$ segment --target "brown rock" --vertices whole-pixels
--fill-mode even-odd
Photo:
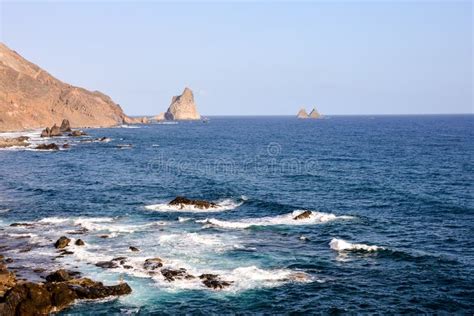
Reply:
[[[75,131],[71,131],[73,132],[68,135],[68,136],[77,137],[84,136],[88,135],[86,133],[80,130],[73,130]]]
[[[49,127],[47,127],[42,131],[40,136],[43,137],[50,137],[50,132],[51,134]]]
[[[73,123],[75,127],[105,127],[121,124],[128,118],[118,104],[114,103],[111,98],[98,91],[93,92],[61,82],[42,69],[26,60],[5,45],[0,42],[0,131],[9,131],[38,128],[51,125],[66,119]]]
[[[71,240],[65,236],[61,236],[56,242],[54,246],[59,249],[65,248],[69,244]]]
[[[304,119],[309,118],[309,116],[305,109],[303,108],[301,108],[297,115],[297,118],[300,119]]]
[[[52,273],[47,276],[46,277],[46,281],[49,282],[62,282],[67,281],[71,279],[71,277],[67,271],[63,269],[60,269]]]
[[[312,212],[310,211],[304,211],[304,212],[298,215],[293,218],[295,220],[307,219],[308,218],[312,215]]]
[[[309,117],[309,118],[316,119],[321,117],[321,116],[317,110],[315,109],[317,108],[312,108],[314,109],[310,112]]]
[[[59,150],[58,144],[57,146],[55,143],[50,143],[52,144],[40,144],[34,149],[41,150]]]
[[[199,120],[201,117],[196,108],[196,107],[192,90],[186,87],[181,95],[173,97],[170,105],[167,111],[164,116],[166,120]]]
[[[75,245],[80,246],[84,246],[85,244],[83,240],[82,239],[78,239],[75,241]]]
[[[177,279],[191,279],[195,278],[194,276],[187,273],[186,269],[182,268],[178,269],[165,268],[161,270],[161,274],[164,276],[165,280],[169,282],[174,281]]]
[[[174,206],[178,206],[182,208],[187,205],[193,206],[200,209],[206,209],[210,208],[217,207],[217,204],[203,200],[194,200],[188,199],[184,197],[179,196],[172,200],[169,204],[169,205]]]
[[[29,145],[30,145],[28,141],[29,137],[23,136],[19,136],[21,137],[11,138],[0,138],[0,148],[4,148],[16,146],[19,147],[25,147]]]
[[[139,252],[140,251],[137,247],[131,246],[128,248],[133,252]]]
[[[70,132],[72,131],[71,128],[69,121],[70,120],[64,119],[63,120],[60,127],[60,132],[64,133],[65,132]]]

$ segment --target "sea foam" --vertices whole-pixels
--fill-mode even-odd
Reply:
[[[373,252],[386,249],[382,247],[374,245],[369,245],[363,244],[351,243],[342,239],[333,238],[330,242],[329,244],[331,249],[332,249],[336,251],[358,251]]]

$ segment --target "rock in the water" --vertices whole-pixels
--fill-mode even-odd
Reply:
[[[312,108],[314,109],[310,112],[309,117],[309,118],[316,119],[321,117],[321,116],[317,110],[315,109],[317,108]]]
[[[0,263],[0,299],[4,295],[6,291],[13,287],[16,283],[16,278],[14,273],[9,271],[6,266],[3,262],[3,257]]]
[[[137,247],[131,246],[128,248],[133,252],[139,252],[140,251]]]
[[[171,206],[180,206],[178,207],[183,208],[186,206],[193,206],[200,209],[207,209],[217,207],[217,203],[210,202],[203,200],[192,200],[184,197],[178,196],[168,204]]]
[[[11,138],[0,138],[0,148],[14,147],[25,147],[29,145],[30,145],[28,141],[29,137],[23,136],[19,136],[21,137]]]
[[[176,96],[172,98],[171,104],[168,109],[164,116],[166,120],[199,120],[201,117],[196,108],[196,107],[192,90],[186,87],[183,92],[182,95]]]
[[[60,269],[46,276],[46,281],[49,282],[63,282],[72,279],[68,272],[69,271],[63,270],[65,269]]]
[[[153,116],[153,120],[158,121],[163,121],[167,118],[165,118],[165,113],[163,113],[165,112],[161,113],[157,115],[154,118]]]
[[[60,132],[64,133],[65,132],[70,132],[72,131],[69,120],[65,119],[63,119],[63,120],[60,127]]]
[[[55,143],[50,143],[52,144],[40,144],[34,149],[41,150],[59,150],[58,144],[57,146]]]
[[[84,246],[85,244],[83,240],[82,239],[78,239],[75,241],[75,245],[80,246]]]
[[[73,132],[68,135],[69,136],[74,137],[87,136],[87,134],[81,130],[73,130],[75,131],[71,131]]]
[[[118,264],[116,262],[112,261],[101,261],[94,264],[97,266],[106,269],[110,269],[117,268],[118,266]]]
[[[221,280],[219,276],[215,274],[202,274],[202,275],[198,277],[201,279],[204,285],[210,288],[215,289],[222,289],[231,285],[234,282],[229,281],[225,281]]]
[[[62,136],[62,134],[59,127],[55,124],[51,127],[50,132],[50,136],[53,137],[58,136]]]
[[[50,131],[49,127],[47,127],[42,131],[40,136],[43,137],[50,137]]]
[[[66,248],[64,247],[68,246],[71,240],[65,236],[61,236],[56,242],[54,246],[59,249]]]
[[[293,218],[295,220],[300,220],[309,218],[312,214],[312,212],[310,211],[304,211],[304,212],[298,215]]]
[[[163,266],[163,262],[162,259],[157,257],[158,258],[154,258],[146,259],[144,263],[144,269],[149,270],[155,270]]]
[[[308,114],[304,108],[301,108],[297,115],[297,118],[301,119],[305,119],[310,117],[309,116]]]
[[[63,144],[62,148],[65,149],[67,149],[71,147],[70,145],[66,143],[67,144]]]
[[[161,273],[164,277],[166,281],[171,282],[176,280],[177,279],[191,279],[195,278],[195,277],[187,273],[186,269],[182,268],[178,269],[165,268],[161,270]]]

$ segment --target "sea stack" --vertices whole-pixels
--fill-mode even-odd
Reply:
[[[305,119],[309,118],[308,114],[304,108],[301,108],[297,115],[297,118],[300,119]]]
[[[197,110],[194,100],[194,98],[192,90],[186,87],[181,95],[173,97],[170,105],[165,115],[165,120],[199,120],[201,117]]]
[[[316,119],[321,117],[321,116],[317,110],[315,109],[317,108],[312,108],[314,109],[310,112],[309,117],[309,118]]]

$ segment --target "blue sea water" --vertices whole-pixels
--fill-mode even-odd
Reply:
[[[61,313],[68,315],[128,314],[291,313],[474,313],[474,230],[473,183],[474,115],[460,116],[344,116],[313,120],[297,120],[292,117],[211,117],[209,122],[180,122],[176,124],[153,124],[130,128],[91,129],[86,131],[93,137],[111,137],[111,142],[82,142],[66,138],[55,141],[72,143],[72,149],[51,152],[6,149],[0,153],[0,252],[13,258],[25,277],[36,278],[28,269],[64,267],[80,271],[85,275],[111,284],[123,279],[134,289],[131,295],[99,302],[80,302]],[[209,290],[198,279],[167,282],[159,275],[151,275],[142,268],[143,260],[160,256],[169,267],[186,268],[191,274],[216,273],[233,284],[224,290]],[[170,209],[165,204],[178,195],[214,201],[224,206],[212,212]],[[52,243],[61,235],[84,239],[86,247],[71,247],[74,254],[58,258]],[[131,268],[101,269],[93,263],[125,255]],[[311,218],[299,221],[293,219],[302,210],[313,211]],[[31,222],[31,227],[10,227],[12,222]],[[20,252],[21,242],[35,246],[30,251]],[[88,231],[80,236],[71,233],[85,227]],[[130,252],[128,246],[140,247],[140,252]],[[117,148],[117,144],[133,144],[130,148]]]

